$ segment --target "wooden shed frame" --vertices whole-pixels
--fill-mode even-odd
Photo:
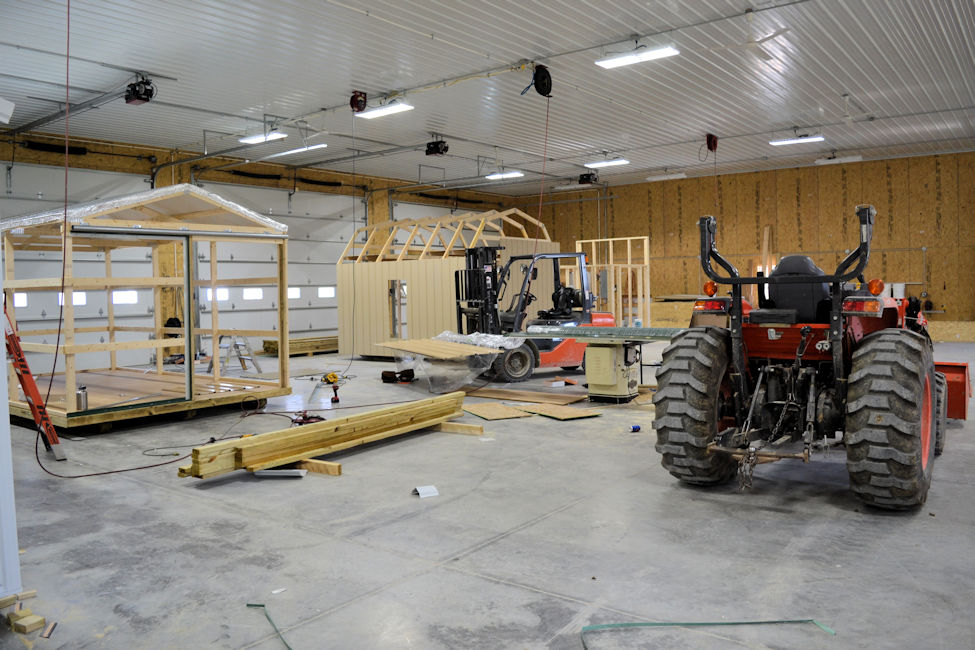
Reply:
[[[470,212],[457,215],[447,215],[417,219],[381,222],[357,229],[342,254],[342,262],[367,262],[398,261],[446,258],[452,255],[463,255],[465,250],[480,245],[498,245],[502,238],[515,238],[550,241],[548,230],[542,222],[516,208],[499,211],[494,210],[478,213]],[[396,240],[403,233],[406,237],[404,244],[397,244]]]
[[[56,427],[79,426],[251,400],[257,401],[290,393],[288,374],[287,227],[250,210],[190,184],[180,184],[109,200],[92,202],[5,221],[0,227],[3,240],[5,306],[12,325],[17,328],[13,292],[63,291],[63,320],[60,346],[26,340],[33,337],[57,335],[57,327],[18,331],[24,351],[62,356],[64,372],[56,372],[48,410]],[[215,299],[218,286],[259,286],[276,288],[277,328],[269,331],[220,328],[218,300],[210,300],[211,328],[193,327],[201,291],[209,287]],[[221,335],[277,337],[279,349],[279,379],[275,381],[221,377],[218,342]],[[216,250],[218,242],[241,242],[267,244],[277,248],[277,273],[271,277],[219,279]],[[121,288],[152,288],[154,325],[138,327],[116,325],[111,292]],[[16,279],[14,255],[16,251],[64,252],[64,278]],[[112,277],[112,250],[129,247],[152,248],[152,277]],[[75,328],[73,292],[77,290],[109,292],[104,325]],[[73,267],[74,257],[80,252],[101,252],[105,259],[105,277],[76,277]],[[118,350],[156,350],[155,372],[118,367]],[[210,375],[194,371],[194,337],[210,335],[214,361]],[[8,395],[11,414],[31,418],[30,410],[20,393],[18,380],[8,363]],[[120,386],[145,394],[147,390],[157,390],[156,394],[106,405],[98,391],[109,394]],[[204,245],[209,249],[209,280],[197,279],[190,255]],[[182,312],[183,327],[166,327],[162,303],[166,291]],[[106,352],[108,362],[104,368],[77,370],[76,354]],[[183,351],[185,372],[172,372],[163,369],[163,350]],[[107,342],[77,344],[76,333],[105,332]],[[87,410],[79,410],[75,396],[81,381],[87,388],[90,400]],[[147,340],[116,341],[116,335],[125,332],[148,333]],[[160,248],[168,246],[182,254],[161,255]],[[181,257],[181,263],[167,266],[164,259]],[[45,373],[51,366],[32,368],[35,375]],[[46,385],[46,376],[37,382]]]
[[[482,245],[502,247],[499,265],[512,256],[559,251],[559,244],[550,240],[548,229],[540,221],[517,208],[397,221],[386,221],[359,228],[347,245],[337,266],[339,314],[339,351],[343,354],[370,356],[391,356],[391,350],[377,345],[392,339],[431,337],[457,327],[454,272],[465,267],[467,249]],[[554,291],[554,280],[540,279],[532,289],[540,297]],[[533,305],[529,310],[529,318],[533,317],[541,306]]]

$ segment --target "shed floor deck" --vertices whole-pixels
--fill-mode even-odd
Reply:
[[[131,368],[83,370],[77,373],[77,385],[86,387],[88,395],[88,411],[67,415],[65,411],[65,378],[63,374],[55,375],[48,406],[48,411],[56,427],[73,427],[230,404],[253,399],[261,400],[290,393],[290,389],[279,387],[276,382],[266,382],[254,379],[222,377],[216,385],[210,375],[194,374],[193,398],[185,401],[185,374],[178,372],[156,372]],[[10,401],[11,415],[32,419],[28,404],[24,401]],[[35,378],[41,393],[46,394],[49,374]]]

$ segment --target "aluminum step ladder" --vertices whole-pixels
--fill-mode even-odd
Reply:
[[[219,335],[215,353],[220,359],[221,374],[226,374],[227,364],[235,355],[243,371],[247,371],[247,362],[251,362],[258,374],[263,372],[246,337],[230,335]],[[212,356],[207,370],[208,374],[213,371],[214,357]]]

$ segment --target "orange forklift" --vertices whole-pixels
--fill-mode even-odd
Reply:
[[[466,268],[455,272],[455,285],[458,332],[462,334],[482,333],[501,334],[524,331],[533,326],[582,327],[615,327],[613,314],[592,311],[595,300],[591,292],[584,253],[548,253],[513,256],[499,270],[497,262],[499,247],[482,246],[466,250]],[[568,371],[575,370],[584,365],[586,344],[572,339],[541,339],[533,338],[512,349],[504,350],[496,359],[491,370],[497,379],[507,382],[519,382],[529,379],[536,368],[558,367]],[[550,268],[554,282],[551,308],[539,310],[536,319],[527,319],[527,308],[539,299],[531,292],[532,282],[538,279],[539,268]],[[562,260],[574,263],[579,271],[580,290],[561,283],[560,264]],[[517,293],[512,293],[506,310],[501,309],[509,289],[519,286]]]

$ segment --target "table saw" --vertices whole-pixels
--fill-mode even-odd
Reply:
[[[587,344],[584,365],[590,400],[623,403],[632,400],[638,393],[638,372],[642,375],[641,345],[648,342],[663,340],[668,341],[684,328],[585,327],[532,326],[525,331],[506,334],[513,338],[573,339]]]

